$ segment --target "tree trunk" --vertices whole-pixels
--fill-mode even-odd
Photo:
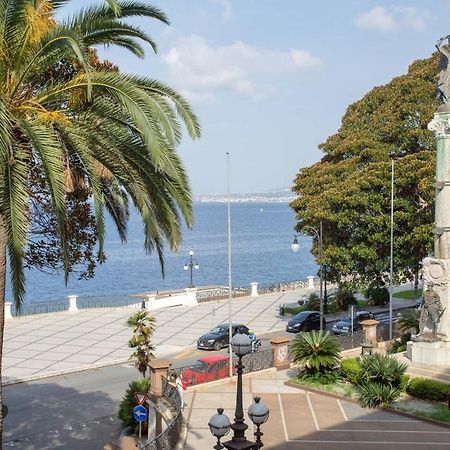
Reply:
[[[4,325],[5,315],[4,317],[5,305],[4,307],[5,301],[6,273],[6,232],[1,215],[0,216],[0,450],[2,449],[3,416],[3,403],[2,380],[2,368],[3,347]]]
[[[415,270],[414,275],[414,290],[418,290],[419,286],[419,275],[418,270]]]

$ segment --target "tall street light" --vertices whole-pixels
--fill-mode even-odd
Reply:
[[[242,357],[252,351],[252,342],[248,336],[240,331],[232,338],[231,342],[232,350],[238,357],[238,362],[236,366],[237,372],[237,385],[235,415],[234,422],[231,424],[227,416],[223,415],[223,409],[219,408],[217,414],[211,417],[208,423],[211,432],[217,439],[217,443],[214,447],[215,450],[219,450],[225,447],[228,450],[258,450],[264,446],[260,438],[263,434],[260,430],[260,426],[268,420],[269,416],[269,410],[265,404],[261,402],[259,397],[255,397],[255,402],[248,409],[248,415],[250,419],[258,429],[254,434],[256,441],[247,440],[245,433],[248,427],[244,420],[242,378],[244,366],[242,362]],[[228,441],[220,444],[220,439],[229,433],[231,427],[233,431],[233,437]]]
[[[189,253],[189,260],[184,266],[184,270],[190,270],[190,283],[189,288],[193,288],[194,287],[193,282],[193,269],[195,268],[196,270],[199,269],[199,265],[198,264],[193,258],[194,252],[191,250]]]
[[[399,152],[390,152],[389,156],[391,160],[391,183],[390,226],[390,265],[389,288],[389,340],[393,340],[393,255],[393,239],[394,217],[394,177],[395,173],[394,166],[394,162],[396,158],[404,156],[406,153],[404,150]]]
[[[320,279],[320,331],[323,331],[324,310],[323,293],[323,265],[322,260],[323,242],[322,235],[323,237],[322,220],[320,220],[319,229],[306,225],[301,228],[304,229],[308,229],[312,231],[318,240],[319,244],[319,249]],[[294,235],[294,240],[291,249],[296,253],[300,250],[300,246],[298,242],[298,234]]]

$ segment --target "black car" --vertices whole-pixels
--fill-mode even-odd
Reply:
[[[332,330],[334,334],[347,334],[351,332],[351,316],[346,316],[332,326]],[[361,322],[370,319],[374,319],[374,315],[370,312],[366,311],[358,311],[355,316],[353,320],[353,332],[363,328],[362,327]]]
[[[197,349],[208,349],[219,350],[224,347],[228,345],[229,341],[229,324],[220,324],[207,333],[201,336],[197,341]],[[245,325],[241,324],[232,324],[232,336],[239,332],[244,332],[242,333],[248,334],[249,330]]]
[[[303,331],[320,330],[320,313],[313,311],[305,311],[299,313],[289,320],[286,326],[286,331],[296,333]],[[323,318],[323,329],[325,329],[326,322]]]

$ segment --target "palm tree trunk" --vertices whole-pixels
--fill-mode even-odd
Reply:
[[[5,317],[4,316],[4,312],[6,277],[6,232],[1,215],[0,216],[0,450],[2,446],[3,418],[3,403],[2,380],[2,366],[3,346],[4,324]]]

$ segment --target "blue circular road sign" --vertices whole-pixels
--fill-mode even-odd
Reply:
[[[146,408],[145,407],[141,405],[136,405],[133,411],[133,416],[136,421],[141,422],[145,421],[147,417],[148,413]]]

